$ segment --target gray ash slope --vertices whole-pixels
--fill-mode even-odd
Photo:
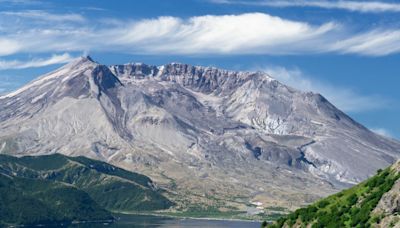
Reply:
[[[177,63],[160,66],[151,66],[143,64],[130,64],[110,66],[101,65],[88,58],[81,58],[55,71],[41,77],[18,90],[0,98],[0,152],[19,156],[26,155],[60,153],[75,156],[82,155],[101,160],[148,175],[175,194],[187,196],[189,200],[199,200],[211,194],[222,199],[229,199],[235,204],[234,196],[240,196],[250,200],[257,200],[270,205],[297,206],[333,192],[348,185],[357,183],[373,174],[379,168],[386,167],[400,157],[400,143],[373,133],[344,114],[319,94],[301,92],[282,84],[262,72],[237,72]]]

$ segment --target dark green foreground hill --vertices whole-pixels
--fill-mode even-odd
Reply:
[[[274,223],[267,226],[268,227],[327,227],[331,228],[344,227],[400,227],[400,160],[396,164],[384,170],[379,170],[377,175],[353,187],[321,200],[305,208],[299,209],[285,217],[281,218]]]
[[[69,157],[58,154],[42,156],[30,156],[18,158],[0,154],[0,224],[45,224],[76,221],[87,221],[110,220],[114,219],[109,211],[146,211],[167,209],[174,204],[162,195],[162,190],[157,189],[148,177],[121,169],[106,163],[82,157]]]

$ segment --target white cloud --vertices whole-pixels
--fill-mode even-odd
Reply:
[[[67,53],[63,53],[65,54],[57,55],[53,55],[50,57],[45,59],[41,58],[32,59],[28,61],[11,60],[11,61],[0,60],[0,70],[13,69],[18,69],[29,68],[40,67],[57,64],[70,62],[74,58]]]
[[[304,22],[293,21],[280,18],[261,13],[247,13],[239,15],[231,15],[215,16],[211,15],[194,17],[185,20],[173,17],[161,17],[156,19],[144,20],[132,23],[121,35],[117,42],[121,44],[131,44],[136,45],[145,52],[166,53],[191,54],[211,53],[224,54],[268,53],[281,54],[301,52],[306,50],[311,51],[319,51],[318,49],[313,50],[315,46],[309,43],[317,41],[336,28],[335,23],[329,23],[314,26]]]
[[[380,135],[390,138],[394,138],[390,131],[386,129],[382,128],[374,128],[370,129],[370,130]]]
[[[400,30],[374,30],[369,32],[351,37],[342,41],[338,41],[332,45],[332,50],[336,50],[340,52],[347,53],[356,53],[364,55],[375,56],[382,56],[400,52]]]
[[[358,93],[351,88],[335,86],[330,84],[307,76],[300,70],[296,68],[294,69],[289,69],[278,66],[270,66],[268,67],[256,68],[265,72],[272,77],[285,84],[297,89],[304,91],[313,91],[321,94],[325,97],[337,107],[343,111],[355,113],[383,108],[384,108],[388,105],[388,101],[380,96],[376,95],[365,95]]]
[[[20,50],[20,46],[19,43],[10,39],[5,39],[0,37],[0,56],[3,56],[15,53],[19,51]]]
[[[273,7],[315,7],[327,9],[338,9],[352,11],[356,11],[366,13],[371,13],[394,12],[400,12],[400,3],[390,3],[379,1],[346,1],[342,0],[338,1],[307,0],[294,0],[290,1],[282,0],[272,0],[246,1],[224,0],[211,0],[211,2],[219,4],[230,4],[253,5]]]
[[[169,54],[198,55],[213,54],[217,55],[236,54],[261,54],[274,55],[297,54],[328,53],[355,54],[373,56],[378,56],[392,54],[400,52],[400,29],[383,29],[353,33],[345,25],[334,22],[328,22],[321,24],[313,24],[301,21],[290,20],[262,13],[249,13],[234,15],[211,15],[191,17],[186,19],[175,17],[162,17],[132,21],[123,21],[113,18],[90,21],[80,16],[67,14],[57,15],[49,14],[54,20],[45,20],[47,14],[42,18],[41,12],[30,12],[24,11],[12,15],[0,14],[0,31],[0,56],[4,56],[17,53],[32,53],[86,51],[103,51],[142,54]],[[14,20],[9,17],[19,17],[18,23],[9,23]],[[34,16],[35,20],[27,19],[27,15]]]
[[[72,22],[83,22],[86,20],[85,19],[82,15],[78,14],[70,13],[72,14],[55,14],[40,10],[27,10],[25,11],[4,11],[0,12],[0,16],[9,16],[16,17],[39,20],[57,22],[69,21]]]

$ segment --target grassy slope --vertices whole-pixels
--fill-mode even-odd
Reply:
[[[36,180],[25,178],[15,177],[11,177],[0,174],[0,225],[13,224],[47,224],[64,222],[78,220],[92,221],[97,220],[109,220],[113,219],[112,215],[101,207],[94,201],[90,197],[87,193],[72,187],[62,184],[44,180]]]
[[[391,189],[396,180],[400,178],[400,174],[395,172],[390,167],[384,170],[380,170],[377,175],[353,187],[321,200],[305,208],[299,209],[285,217],[278,219],[275,223],[268,226],[269,227],[308,227],[309,224],[313,227],[369,227],[380,219],[378,216],[372,215],[372,211],[376,206],[384,193],[385,193]]]
[[[151,180],[146,176],[126,171],[103,162],[93,160],[83,157],[72,158],[58,154],[33,157],[30,156],[19,158],[4,155],[0,155],[0,187],[1,193],[0,220],[9,223],[25,223],[42,221],[83,220],[97,220],[101,218],[109,218],[109,213],[101,208],[113,211],[148,211],[168,208],[174,204],[162,195],[162,191],[154,188]]]

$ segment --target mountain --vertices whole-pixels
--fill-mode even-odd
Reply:
[[[260,201],[264,207],[279,206],[293,208],[309,203],[366,179],[378,169],[392,164],[400,155],[400,142],[374,134],[339,110],[319,94],[301,92],[282,84],[265,73],[259,72],[238,72],[178,63],[155,66],[138,63],[108,66],[97,63],[89,57],[83,57],[54,71],[42,76],[14,92],[0,97],[0,153],[18,156],[60,153],[70,156],[84,156],[107,162],[122,168],[149,176],[160,186],[167,189],[172,200],[182,209],[195,205],[202,207],[212,206],[224,210],[236,209],[246,210],[250,201]]]
[[[287,216],[266,227],[361,227],[400,227],[400,161],[395,164],[384,170],[379,170],[377,175],[353,187],[321,200],[305,208],[299,209]]]
[[[121,169],[103,162],[89,159],[84,157],[69,157],[58,154],[38,156],[27,156],[19,158],[0,154],[0,224],[44,224],[75,221],[80,220],[90,221],[97,220],[113,220],[110,211],[118,212],[123,211],[145,211],[166,209],[174,205],[162,195],[163,191],[157,188],[148,177]]]

